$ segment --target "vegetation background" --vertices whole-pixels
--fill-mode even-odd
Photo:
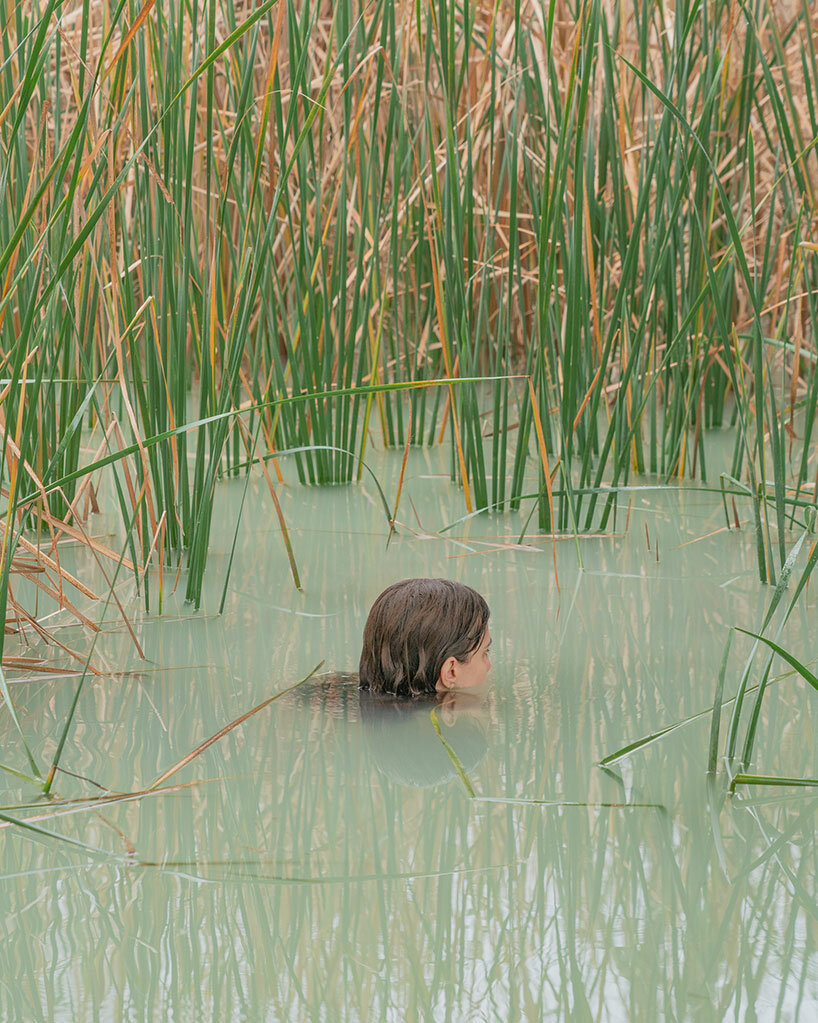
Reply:
[[[149,603],[169,570],[199,605],[217,479],[260,461],[277,509],[296,586],[300,579],[276,492],[286,475],[310,483],[354,481],[364,472],[370,427],[377,422],[387,445],[450,444],[452,475],[463,487],[465,513],[522,509],[521,537],[533,515],[544,532],[604,531],[616,519],[616,491],[644,472],[669,482],[693,477],[722,490],[729,524],[738,499],[752,507],[760,578],[775,584],[785,562],[787,528],[815,524],[816,278],[815,206],[818,183],[818,65],[815,10],[811,1],[658,0],[432,3],[189,0],[183,3],[3,0],[0,31],[0,425],[3,435],[0,602],[8,631],[42,627],[22,594],[38,591],[81,618],[75,594],[96,595],[60,565],[59,542],[68,537],[143,580]],[[89,536],[87,521],[107,472],[128,538],[124,556]],[[707,430],[731,423],[737,429],[730,473],[709,474]],[[526,482],[526,464],[540,467],[537,488]]]

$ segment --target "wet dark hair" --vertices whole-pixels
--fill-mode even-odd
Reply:
[[[359,667],[360,687],[378,693],[411,698],[434,694],[444,661],[451,656],[464,663],[478,647],[488,625],[489,609],[482,595],[466,585],[446,579],[413,578],[396,583],[382,592],[372,606],[365,626]]]

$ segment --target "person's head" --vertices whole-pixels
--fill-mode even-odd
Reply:
[[[373,692],[402,697],[430,695],[442,690],[478,685],[484,681],[490,666],[488,650],[491,641],[488,628],[489,610],[484,598],[470,587],[450,580],[419,578],[403,580],[387,588],[374,602],[365,625],[359,669],[360,686]]]

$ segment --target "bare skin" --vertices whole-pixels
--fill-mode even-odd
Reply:
[[[466,661],[462,662],[451,656],[444,661],[436,687],[437,692],[475,687],[481,685],[485,682],[491,666],[489,655],[489,649],[491,645],[491,636],[487,628],[477,648]]]

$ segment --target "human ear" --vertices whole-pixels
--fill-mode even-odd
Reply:
[[[444,661],[440,671],[439,684],[447,688],[451,688],[455,683],[457,678],[456,671],[456,666],[457,662],[455,657],[451,656]]]

